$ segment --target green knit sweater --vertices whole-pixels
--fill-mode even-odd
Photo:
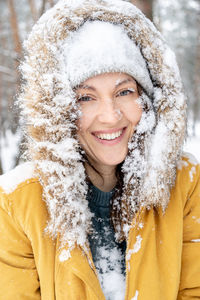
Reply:
[[[121,276],[121,279],[125,281],[125,263],[126,241],[120,244],[115,241],[115,236],[114,229],[111,223],[110,214],[110,201],[114,191],[113,189],[111,192],[104,192],[100,190],[96,187],[90,184],[88,193],[87,198],[89,202],[89,207],[94,216],[92,219],[92,222],[94,231],[89,237],[89,241],[94,263],[97,270],[102,288],[104,287],[106,275],[113,273],[113,274]]]

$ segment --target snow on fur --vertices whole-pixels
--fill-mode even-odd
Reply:
[[[143,92],[140,99],[144,110],[143,115],[129,144],[129,152],[123,166],[124,178],[124,186],[122,199],[116,200],[115,210],[120,209],[124,224],[130,224],[131,220],[127,218],[126,208],[130,213],[130,219],[141,206],[161,206],[165,209],[169,200],[169,193],[175,179],[177,162],[181,154],[185,131],[185,100],[182,90],[182,86],[175,58],[154,26],[135,6],[125,1],[111,0],[61,0],[51,9],[45,13],[34,27],[28,39],[25,43],[26,56],[22,69],[25,84],[20,99],[20,105],[23,111],[22,119],[28,139],[28,152],[30,159],[36,163],[37,173],[44,188],[43,196],[47,204],[50,216],[47,230],[54,238],[59,234],[63,242],[67,242],[72,249],[76,243],[84,247],[91,227],[91,216],[86,199],[87,188],[81,150],[76,137],[76,121],[78,117],[78,110],[75,95],[65,70],[65,61],[67,53],[63,54],[63,50],[71,33],[79,29],[87,20],[108,22],[122,26],[129,37],[137,46],[146,63],[153,86],[153,96],[150,98]],[[116,224],[115,229],[120,231],[120,226]],[[129,228],[125,226],[121,228]]]
[[[30,162],[28,162],[18,166],[14,169],[0,176],[0,186],[3,190],[5,193],[9,194],[13,192],[18,186],[20,184],[29,179],[33,178],[34,176],[34,164]]]
[[[153,87],[146,65],[145,61],[142,56],[139,49],[127,35],[122,26],[112,24],[107,22],[95,21],[92,22],[88,21],[76,32],[72,32],[69,37],[68,37],[64,46],[63,53],[66,56],[65,61],[66,74],[68,74],[69,80],[72,86],[76,86],[93,76],[107,72],[122,72],[130,74],[147,92],[150,96],[153,91]]]

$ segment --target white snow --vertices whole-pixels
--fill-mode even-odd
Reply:
[[[3,171],[4,173],[7,172],[14,167],[15,163],[16,156],[18,155],[19,148],[19,144],[21,139],[21,135],[19,131],[15,132],[17,133],[12,133],[10,129],[5,132],[5,136],[1,136],[0,138],[0,142],[1,158]]]
[[[137,300],[138,298],[139,292],[136,290],[135,296],[130,300]]]
[[[190,179],[191,183],[193,180],[193,176],[196,172],[196,168],[195,167],[198,163],[197,159],[196,158],[193,154],[185,152],[183,152],[183,157],[179,160],[177,164],[177,168],[180,170],[182,170],[182,168],[190,166],[189,165],[189,163],[195,166],[192,166],[189,172]],[[188,159],[187,161],[183,159],[184,158]]]
[[[132,254],[136,253],[140,250],[142,241],[142,239],[140,235],[139,234],[136,238],[136,241],[133,247],[133,249],[130,249],[127,254],[127,258],[126,256],[127,261],[129,261],[131,257]]]
[[[187,157],[192,164],[196,165],[198,161],[199,163],[200,161],[200,121],[198,121],[195,125],[193,131],[192,128],[192,123],[189,119],[188,124],[188,129],[189,135],[184,146],[184,149],[186,157]]]
[[[70,250],[68,250],[64,249],[64,251],[63,249],[59,256],[60,263],[61,262],[63,262],[68,260],[71,256]]]
[[[186,167],[188,166],[188,162],[194,165],[194,166],[198,164],[200,161],[200,122],[197,122],[193,133],[194,135],[189,135],[188,137],[184,146],[184,149],[183,156],[187,158],[189,162],[182,160],[178,163],[178,169],[182,169],[182,167]],[[192,182],[194,172],[194,168],[192,168],[192,169],[190,172],[190,178]],[[188,122],[189,126],[189,134],[190,134],[191,130],[191,121]]]
[[[143,114],[143,118],[130,144],[129,151],[124,167],[125,189],[127,204],[130,213],[135,212],[139,205],[166,204],[169,199],[168,187],[173,180],[175,166],[173,163],[182,144],[179,133],[185,130],[183,97],[179,75],[174,68],[176,64],[171,54],[166,52],[167,46],[156,29],[141,13],[137,8],[130,3],[113,0],[88,2],[83,0],[60,1],[59,3],[42,17],[33,30],[26,45],[27,55],[26,64],[31,66],[30,70],[26,67],[24,79],[33,97],[32,114],[32,120],[27,110],[24,114],[30,124],[34,126],[34,116],[38,120],[41,111],[41,118],[45,117],[45,134],[38,138],[41,142],[46,141],[47,134],[51,139],[53,144],[58,145],[57,138],[64,139],[65,135],[69,138],[72,133],[70,125],[74,122],[73,111],[70,107],[74,104],[71,94],[69,77],[84,81],[83,75],[92,76],[91,72],[116,71],[126,72],[136,78],[141,85],[148,90],[152,88],[152,80],[158,88],[153,110],[151,98],[149,99],[148,112]],[[70,160],[69,156],[63,154],[71,147],[67,142],[64,150],[65,144],[60,143],[58,150],[49,146],[45,149],[47,153],[47,160],[42,162],[39,169],[46,180],[45,194],[50,215],[50,223],[49,230],[54,237],[59,231],[66,239],[83,245],[90,227],[90,215],[85,197],[87,191],[84,170],[76,159]],[[32,136],[33,142],[29,149],[34,149],[33,157],[38,157],[42,151],[37,140]],[[154,144],[151,152],[151,130],[157,115],[158,126],[155,135]],[[130,201],[138,197],[140,184],[143,178],[147,178],[144,187],[144,193],[138,201]],[[104,18],[104,22],[92,21],[91,32],[85,17],[88,13],[93,20]],[[66,99],[66,103],[56,102],[56,94]],[[51,161],[52,156],[65,163],[59,165]],[[161,63],[165,52],[165,60],[170,59],[170,66]],[[158,184],[163,179],[160,174],[167,174],[167,178],[162,185]],[[135,194],[127,196],[127,184]],[[54,164],[51,172],[49,167],[45,168],[45,164]],[[136,18],[134,23],[129,19],[130,15]],[[71,167],[61,170],[64,164]],[[63,118],[65,110],[69,118]],[[72,178],[71,172],[79,174]],[[112,24],[106,22],[112,17]],[[173,136],[173,128],[177,130]],[[146,170],[150,172],[144,177]],[[137,42],[131,42],[130,37]],[[78,152],[77,148],[70,149]],[[143,149],[138,148],[139,143]],[[76,9],[80,4],[80,10]],[[28,102],[24,101],[24,107]],[[170,88],[175,84],[174,89]],[[81,10],[86,13],[81,14]],[[149,170],[153,170],[153,175]],[[74,216],[72,221],[70,216]],[[128,223],[126,219],[124,223]]]
[[[193,180],[193,176],[196,172],[196,171],[195,167],[192,167],[189,173],[191,183]]]
[[[189,1],[188,2],[189,7],[191,7],[193,9],[198,11],[199,9],[200,11],[200,3],[198,1],[193,0]]]
[[[116,248],[110,249],[105,248],[107,247],[102,246],[101,248],[97,249],[98,253],[98,260],[96,263],[96,267],[99,279],[103,292],[105,296],[106,300],[116,300],[123,299],[125,294],[125,277],[123,273],[122,275],[121,265],[120,261],[123,260],[122,254],[120,250]]]
[[[185,149],[189,151],[190,152],[184,152],[184,156],[189,159],[187,160],[192,164],[197,165],[200,161],[200,139],[197,137],[191,137],[193,138],[188,138],[188,141],[186,145],[185,144]]]
[[[138,224],[138,228],[142,229],[144,226],[145,225],[141,222]]]
[[[167,29],[168,31],[172,31],[176,30],[178,26],[178,21],[177,23],[175,22],[173,23],[169,20],[164,20],[163,23],[163,27]]]
[[[90,77],[107,72],[123,72],[133,76],[150,95],[152,94],[153,86],[144,60],[138,47],[130,40],[122,26],[117,26],[107,22],[95,21],[91,22],[87,21],[77,32],[70,33],[70,35],[67,39],[64,45],[63,54],[65,58],[65,63],[66,73],[69,77],[69,81],[72,83],[73,87],[78,85]]]
[[[188,160],[191,164],[197,165],[198,163],[198,161],[194,155],[190,153],[186,152],[184,152],[184,155]]]
[[[167,48],[164,53],[164,62],[167,66],[168,65],[173,68],[174,67],[175,55],[173,51],[169,48]]]
[[[70,10],[75,9],[85,1],[81,0],[62,0],[57,6],[58,11],[52,10],[42,17],[32,34],[30,41],[26,45],[30,56],[24,68],[26,80],[32,87],[33,99],[37,104],[33,105],[32,120],[27,109],[24,115],[29,115],[28,122],[36,127],[46,124],[46,133],[51,134],[52,143],[47,143],[42,134],[40,142],[34,140],[34,151],[38,154],[45,146],[48,154],[46,159],[38,163],[40,170],[48,182],[44,189],[46,196],[51,222],[48,228],[50,233],[55,237],[61,228],[65,240],[72,244],[84,245],[90,225],[91,214],[89,213],[85,197],[87,190],[85,182],[84,169],[75,153],[77,149],[69,138],[71,131],[70,125],[73,119],[67,121],[63,116],[63,112],[68,109],[72,101],[67,74],[70,73],[71,80],[83,81],[85,76],[92,76],[93,72],[112,71],[123,70],[137,79],[147,90],[151,90],[152,84],[145,64],[137,46],[125,35],[121,26],[115,26],[115,30],[106,30],[114,25],[105,23],[100,26],[103,30],[98,29],[99,34],[93,35],[94,25],[99,23],[93,22],[91,35],[89,29],[85,32],[88,22],[77,32],[69,33],[67,27],[63,28],[66,24],[66,16],[70,16],[71,25],[77,27],[84,22],[84,17]],[[147,183],[144,188],[147,195],[153,186],[155,190],[153,201],[160,186],[157,182],[160,178],[160,169],[164,172],[171,170],[169,152],[173,153],[173,140],[179,141],[179,129],[184,127],[184,119],[181,114],[185,107],[167,117],[166,112],[174,107],[180,107],[183,103],[184,98],[180,90],[179,74],[175,72],[173,64],[174,56],[166,48],[156,31],[131,4],[123,5],[118,0],[106,0],[110,4],[108,9],[114,17],[116,12],[125,13],[132,16],[137,15],[138,19],[133,28],[130,23],[129,33],[136,36],[138,40],[138,45],[142,47],[142,41],[140,35],[142,25],[143,43],[145,35],[149,44],[153,44],[154,50],[147,46],[143,46],[143,54],[151,71],[151,77],[162,89],[158,87],[155,102],[155,111],[159,106],[160,118],[149,160],[153,170],[148,178]],[[131,183],[135,188],[135,180],[142,177],[145,171],[147,156],[141,154],[137,145],[139,134],[144,133],[149,137],[155,123],[155,116],[153,112],[151,100],[140,97],[150,108],[148,113],[143,112],[142,119],[137,129],[138,135],[133,136],[129,149],[133,156],[127,157],[124,169],[126,173],[125,184],[133,179]],[[118,268],[117,260],[121,260],[120,253],[112,252],[101,249],[100,257],[102,256],[100,267],[105,270],[104,277],[100,280],[108,299],[123,299],[125,285],[123,276]],[[12,180],[8,182],[8,177],[2,177],[1,181],[5,189],[9,192],[13,191],[19,183],[27,179],[29,172],[31,178],[31,170],[10,172]],[[128,252],[127,259],[130,259],[131,255],[138,252],[141,248],[142,238],[138,235],[134,247]],[[54,92],[59,93],[52,99],[40,99],[38,82],[42,87],[43,91],[53,97]],[[113,272],[106,272],[108,264],[106,257],[111,257],[116,268]],[[68,168],[50,159],[52,155],[68,164]],[[177,91],[174,95],[170,93],[170,82],[176,82]],[[63,251],[60,256],[60,260],[64,261],[70,257],[70,253]],[[158,57],[165,59],[166,65],[161,72]],[[145,155],[151,146],[148,137],[145,141]],[[59,38],[64,29],[69,34],[66,40]],[[67,139],[60,142],[55,142],[57,135],[63,138],[67,134]],[[103,10],[103,6],[107,2],[92,2]],[[172,131],[175,127],[178,133],[171,138]],[[135,292],[134,300],[138,299],[138,291]],[[59,86],[54,90],[53,80]],[[52,125],[56,119],[58,128]],[[58,41],[58,44],[52,45],[52,41]],[[174,126],[180,123],[180,119],[183,120],[180,126]],[[169,77],[169,67],[172,67],[171,73]],[[57,70],[51,70],[52,64]],[[167,190],[167,186],[158,191]],[[51,49],[49,57],[46,52]],[[133,207],[129,205],[130,210],[134,211]],[[63,51],[61,43],[65,43]],[[104,41],[104,47],[99,47]],[[171,96],[165,98],[165,93]],[[163,163],[163,157],[168,159]],[[127,64],[127,57],[131,59]],[[126,225],[125,232],[129,232]],[[73,42],[68,45],[68,41]],[[132,206],[136,202],[132,201]]]
[[[13,192],[17,187],[19,184],[29,179],[33,178],[34,174],[34,164],[30,162],[28,162],[18,166],[14,169],[0,176],[0,186],[3,188],[4,192],[8,194]]]
[[[82,0],[67,0],[67,2],[64,0],[62,0],[63,2],[67,4],[67,6],[69,6],[71,8],[75,9],[79,7],[84,1]]]
[[[192,219],[194,219],[196,223],[200,224],[200,218],[195,216],[192,216]]]
[[[177,166],[178,170],[182,170],[183,167],[187,167],[188,166],[188,162],[184,160],[180,159],[177,164]]]

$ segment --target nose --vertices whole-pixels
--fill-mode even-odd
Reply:
[[[98,118],[101,123],[113,123],[113,124],[119,121],[122,117],[122,113],[118,107],[117,108],[115,104],[112,100],[108,99],[102,103],[101,102],[101,106],[98,109]]]

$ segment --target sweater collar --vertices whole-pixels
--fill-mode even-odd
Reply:
[[[87,197],[90,204],[101,207],[109,207],[110,205],[110,200],[115,190],[115,189],[110,190],[112,191],[106,192],[105,192],[101,190],[92,184],[90,184],[89,187],[88,193]]]

